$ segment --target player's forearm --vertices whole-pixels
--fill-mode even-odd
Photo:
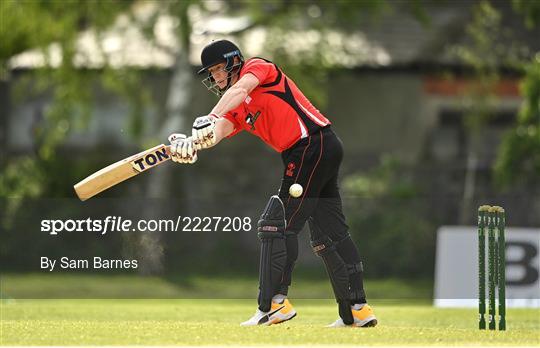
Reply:
[[[227,120],[222,118],[217,121],[215,130],[216,132],[216,142],[214,145],[218,143],[233,132],[234,131],[234,127],[232,123]]]
[[[237,85],[233,86],[225,92],[216,105],[213,109],[211,113],[215,114],[219,116],[223,116],[223,115],[237,107],[244,101],[248,94],[246,89]]]

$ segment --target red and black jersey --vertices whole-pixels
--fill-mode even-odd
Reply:
[[[259,58],[252,58],[245,62],[240,72],[239,78],[250,72],[261,82],[246,98],[238,107],[228,112],[224,117],[234,124],[234,131],[228,136],[231,137],[244,130],[256,135],[275,150],[281,152],[289,148],[299,140],[332,123],[321,112],[316,109],[298,88],[293,81],[289,78],[272,62]]]

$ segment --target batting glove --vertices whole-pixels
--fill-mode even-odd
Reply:
[[[213,113],[209,115],[196,118],[193,124],[192,137],[196,150],[206,149],[210,147],[216,143],[216,139],[215,124],[219,117]]]
[[[170,143],[170,152],[172,161],[180,163],[192,164],[196,162],[198,158],[196,149],[195,148],[191,137],[187,137],[183,134],[176,133],[169,135],[168,139]]]

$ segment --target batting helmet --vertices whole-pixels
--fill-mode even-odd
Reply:
[[[201,62],[203,67],[197,72],[200,74],[207,71],[208,68],[214,65],[218,64],[222,62],[227,62],[226,70],[230,70],[234,63],[234,57],[236,56],[240,58],[240,61],[243,61],[243,57],[241,51],[235,44],[230,41],[226,40],[217,40],[219,41],[214,41],[209,44],[202,50],[201,57]]]

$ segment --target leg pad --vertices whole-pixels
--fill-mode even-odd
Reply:
[[[346,264],[337,252],[334,243],[327,237],[323,236],[319,233],[313,234],[312,235],[318,236],[319,239],[311,241],[311,243],[313,250],[317,256],[321,257],[323,261],[330,279],[336,300],[338,304],[339,315],[343,320],[345,324],[349,325],[353,323],[354,321],[351,310],[351,295],[349,285],[349,275]],[[312,230],[317,228],[310,220],[310,227]]]
[[[282,279],[287,257],[287,252],[284,231],[286,226],[284,205],[277,195],[273,195],[270,199],[265,208],[258,223],[258,236],[261,243],[261,247],[259,269],[259,291],[258,302],[260,310],[266,312],[270,311],[272,297],[278,293]]]

